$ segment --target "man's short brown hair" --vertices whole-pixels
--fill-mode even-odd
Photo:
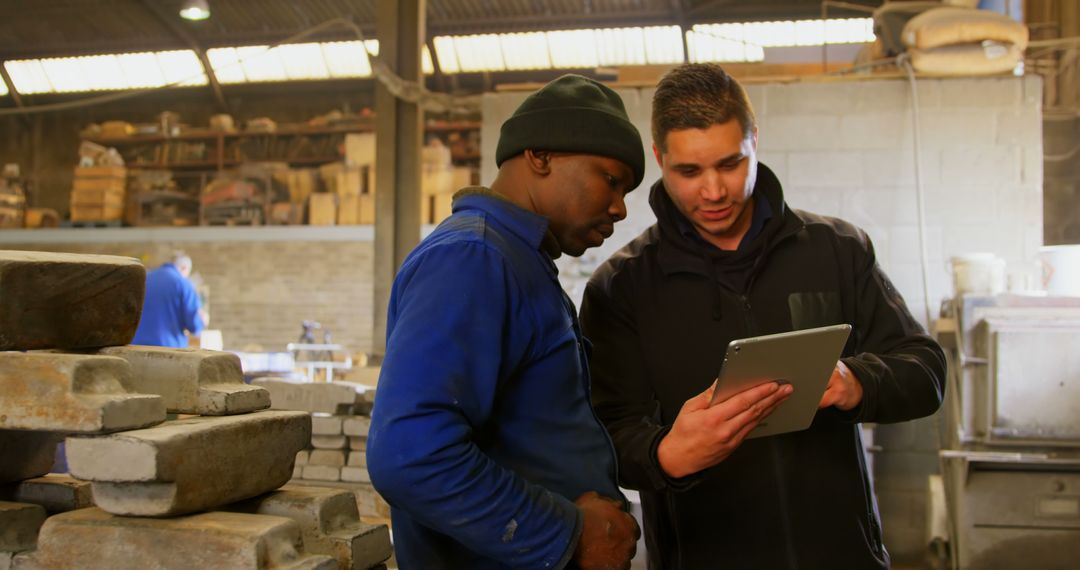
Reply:
[[[652,106],[652,133],[654,142],[661,151],[666,151],[666,136],[671,130],[696,129],[707,129],[713,125],[725,123],[735,117],[740,123],[744,136],[749,136],[756,128],[756,118],[748,97],[740,84],[724,71],[722,67],[713,63],[684,64],[667,73],[661,80],[653,97]]]

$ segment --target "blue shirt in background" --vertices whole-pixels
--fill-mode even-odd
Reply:
[[[200,308],[200,301],[193,285],[172,263],[165,263],[147,274],[146,290],[141,318],[132,344],[183,348],[188,346],[185,330],[197,336],[202,330],[204,325],[198,312]]]

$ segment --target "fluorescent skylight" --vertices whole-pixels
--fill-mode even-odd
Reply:
[[[3,96],[8,94],[8,90],[7,86],[5,82],[0,81],[0,96]]]
[[[678,25],[434,37],[433,44],[443,73],[546,69],[585,69],[594,67],[682,63],[683,45]],[[197,56],[191,49],[189,50],[8,61],[4,63],[18,92],[28,94],[158,87],[179,82],[183,85],[205,85],[208,81]],[[206,55],[220,82],[225,84],[370,77],[372,73],[364,48],[373,55],[378,55],[378,40],[353,41],[291,44],[269,49],[265,46],[242,46],[208,49]],[[803,46],[874,41],[871,18],[711,24],[696,25],[686,33],[689,61],[753,62],[763,60],[765,47]],[[422,69],[425,74],[433,73],[432,55],[425,45],[422,51]],[[0,84],[0,96],[8,91]]]
[[[687,34],[687,41],[690,51],[690,61],[697,62],[715,61],[742,62],[763,61],[765,47],[817,46],[823,44],[863,43],[874,41],[872,20],[867,18],[854,19],[842,19],[787,21],[695,25]]]

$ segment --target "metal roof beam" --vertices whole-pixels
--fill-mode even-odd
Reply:
[[[168,29],[179,39],[187,45],[196,54],[205,73],[214,96],[220,110],[224,112],[230,112],[229,107],[220,84],[209,61],[205,50],[198,41],[179,25],[174,18],[164,12],[162,8],[152,0],[141,0],[141,4]]]

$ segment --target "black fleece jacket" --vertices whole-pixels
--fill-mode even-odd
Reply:
[[[775,215],[747,251],[723,252],[681,235],[675,219],[679,214],[659,180],[651,189],[650,201],[659,221],[605,262],[588,282],[581,309],[581,326],[593,345],[591,364],[593,405],[613,438],[619,458],[621,485],[641,492],[651,569],[876,569],[889,567],[874,496],[864,460],[858,422],[901,422],[935,413],[944,394],[945,360],[941,349],[912,317],[900,295],[879,267],[867,234],[845,221],[787,208],[778,179],[761,164],[753,196],[768,200]],[[864,392],[862,404],[847,413],[831,408],[818,412],[809,430],[749,440],[719,465],[677,481],[669,478],[660,470],[655,451],[685,401],[705,390],[720,370],[725,345],[734,339],[842,323],[854,327],[841,359],[861,382]],[[751,267],[739,291],[723,278],[726,267]]]

